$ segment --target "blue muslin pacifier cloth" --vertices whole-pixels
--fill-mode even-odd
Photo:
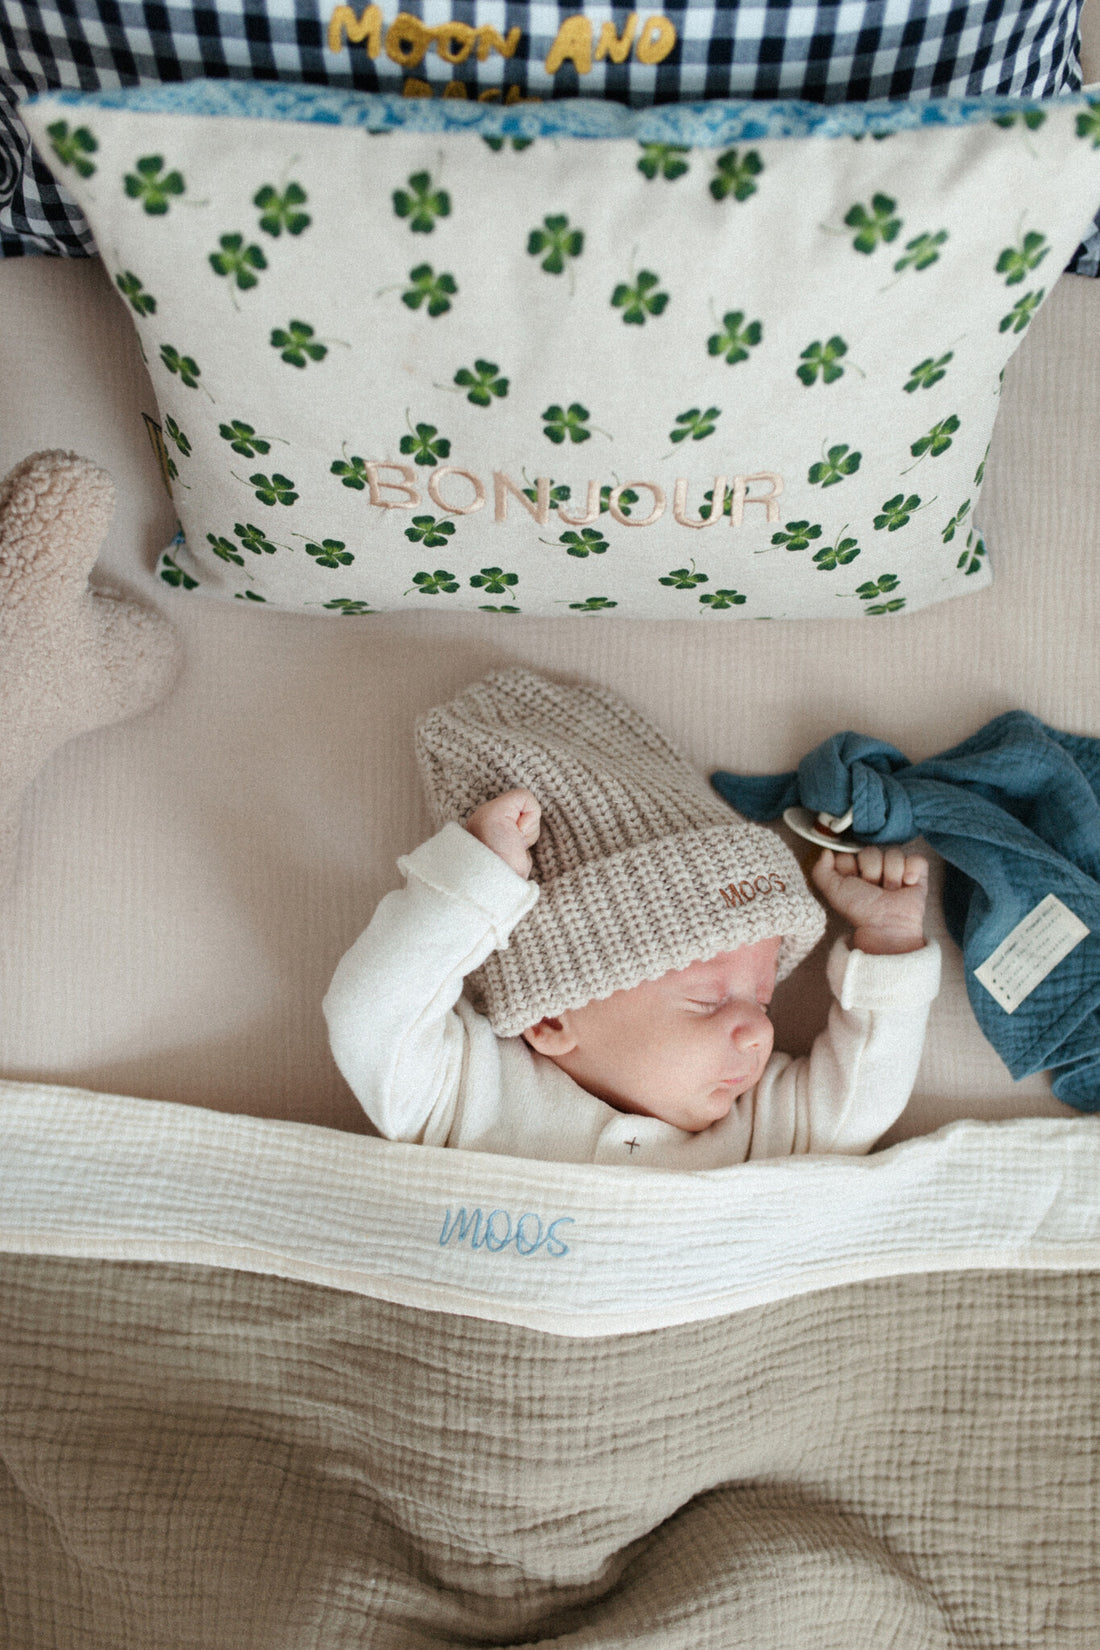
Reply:
[[[794,773],[770,776],[742,776],[720,771],[710,776],[714,789],[744,816],[757,821],[773,820],[792,804],[839,817],[853,809],[850,834],[873,844],[900,843],[920,834],[946,861],[943,898],[946,925],[963,953],[969,999],[980,1026],[1015,1079],[1049,1069],[1055,1096],[1082,1111],[1100,1111],[1100,740],[1056,731],[1022,710],[997,717],[960,744],[924,762],[910,763],[897,748],[851,731],[835,735],[808,753]],[[973,974],[1036,906],[1052,893],[1091,930],[1009,1014]]]

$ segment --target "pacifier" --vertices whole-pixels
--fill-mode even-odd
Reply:
[[[786,825],[799,836],[819,846],[842,852],[857,853],[866,845],[864,841],[849,834],[854,812],[850,809],[842,815],[835,816],[825,812],[816,813],[802,806],[792,806],[785,809],[782,817]]]

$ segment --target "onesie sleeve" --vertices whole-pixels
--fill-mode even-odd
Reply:
[[[437,835],[397,862],[407,884],[383,897],[368,926],[337,967],[323,1005],[335,1062],[373,1123],[387,1138],[441,1145],[447,1137],[461,1083],[466,1050],[466,1031],[455,1009],[466,977],[495,949],[506,947],[512,929],[538,899],[538,885],[524,879],[457,823],[448,823]]]
[[[839,939],[830,954],[826,972],[834,998],[826,1029],[818,1036],[808,1057],[773,1056],[755,1092],[750,1156],[755,1158],[807,1153],[865,1154],[903,1111],[917,1076],[930,1006],[938,990],[941,958],[937,943],[929,940],[920,951],[877,957],[851,949]]]

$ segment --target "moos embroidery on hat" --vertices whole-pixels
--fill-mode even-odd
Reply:
[[[539,899],[502,947],[467,979],[467,995],[500,1036],[513,1036],[544,1018],[765,937],[782,936],[777,977],[785,978],[824,934],[825,916],[792,853],[773,830],[744,820],[713,794],[703,777],[648,719],[607,688],[557,683],[518,666],[489,676],[422,718],[415,731],[418,761],[436,824],[465,820],[480,803],[521,785],[532,791],[542,808],[541,835],[532,850],[532,878],[540,887]]]

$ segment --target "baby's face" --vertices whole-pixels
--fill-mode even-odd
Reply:
[[[725,1117],[738,1097],[757,1084],[773,1048],[773,1028],[766,1012],[774,991],[781,938],[774,937],[714,957],[568,1011],[543,1025],[560,1025],[575,1045],[563,1054],[545,1050],[580,1086],[620,1110],[656,1117],[685,1130],[696,1133]]]

